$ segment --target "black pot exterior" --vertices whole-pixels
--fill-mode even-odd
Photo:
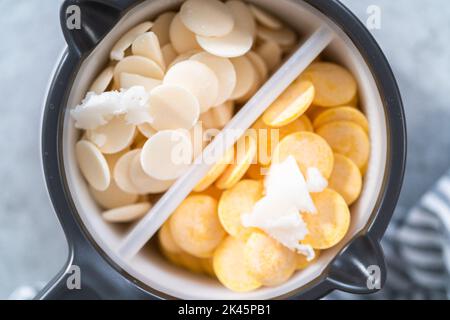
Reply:
[[[50,87],[44,111],[42,129],[42,155],[46,181],[53,205],[67,237],[69,245],[69,256],[66,266],[60,273],[43,291],[38,298],[43,299],[169,299],[173,298],[151,288],[135,279],[112,261],[90,236],[80,219],[71,198],[67,183],[62,156],[62,131],[65,111],[71,86],[84,59],[126,12],[144,0],[65,0],[61,10],[61,21],[68,47],[61,60]],[[340,27],[353,42],[360,52],[372,73],[381,96],[386,115],[388,145],[386,170],[383,183],[382,192],[378,197],[375,209],[365,229],[346,246],[319,278],[303,287],[277,298],[279,299],[317,299],[336,289],[356,293],[370,293],[376,291],[386,278],[386,271],[380,241],[390,220],[398,199],[403,179],[406,156],[406,124],[401,98],[393,73],[383,53],[369,32],[355,16],[337,0],[303,0],[308,4],[320,11]],[[67,11],[73,4],[81,7],[84,15],[81,30],[68,30],[65,25]],[[82,273],[81,280],[81,290],[69,290],[67,284],[71,277],[74,266],[79,266]],[[368,285],[367,267],[374,265],[379,267],[379,282],[373,288]]]

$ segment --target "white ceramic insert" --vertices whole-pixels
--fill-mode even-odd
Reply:
[[[266,287],[249,293],[234,293],[225,288],[217,281],[206,277],[189,273],[171,265],[149,244],[131,259],[127,260],[118,255],[118,249],[126,235],[133,227],[128,228],[118,227],[104,221],[101,216],[101,212],[90,195],[86,183],[81,175],[76,162],[74,148],[79,135],[66,111],[63,136],[64,142],[63,148],[64,164],[68,183],[75,206],[86,228],[96,242],[107,255],[128,274],[152,288],[171,296],[184,299],[268,299],[280,296],[303,286],[320,276],[326,269],[329,263],[349,240],[365,227],[371,215],[382,186],[382,181],[386,167],[387,140],[385,115],[380,96],[375,81],[358,50],[344,33],[325,16],[307,4],[301,1],[279,0],[252,0],[252,2],[267,10],[298,31],[303,40],[325,23],[336,32],[335,38],[324,53],[327,59],[335,61],[347,67],[355,76],[358,82],[362,108],[370,121],[371,156],[362,194],[357,203],[352,206],[352,224],[346,238],[336,247],[326,251],[315,264],[303,271],[296,273],[288,282],[273,288]],[[68,108],[73,108],[81,101],[93,80],[104,67],[112,47],[122,34],[140,22],[155,18],[158,14],[178,6],[181,0],[154,0],[147,1],[133,8],[107,36],[84,62],[73,85],[68,102]]]

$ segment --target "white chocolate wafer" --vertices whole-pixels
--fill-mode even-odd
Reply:
[[[180,13],[180,17],[185,26],[194,33],[201,36],[212,37],[219,37],[227,35],[232,31],[234,24],[234,19],[230,8],[222,2],[217,0],[188,0],[181,5]]]
[[[256,6],[251,4],[252,5],[249,5],[250,9],[256,20],[258,22],[262,25],[268,28],[277,30],[282,28],[284,26],[283,25],[278,19],[274,17],[270,14]]]
[[[239,99],[247,95],[251,91],[255,84],[258,80],[258,75],[257,77],[256,69],[251,62],[246,56],[230,59],[233,64],[237,75],[237,80],[235,88],[231,96],[231,99]]]
[[[110,59],[119,61],[125,58],[125,51],[130,47],[135,39],[140,35],[146,32],[152,28],[153,22],[144,22],[133,28],[123,35],[119,40],[114,46],[110,54]]]
[[[166,66],[170,66],[177,56],[177,53],[173,47],[172,44],[168,43],[161,48],[164,60]]]
[[[100,191],[104,191],[109,187],[111,179],[110,172],[106,159],[97,147],[93,143],[86,140],[80,140],[76,145],[76,155],[79,166],[82,173],[85,178],[91,186],[93,188]]]
[[[193,160],[193,148],[191,140],[188,134],[179,130],[167,130],[159,132],[150,138],[145,144],[142,150],[141,157],[141,164],[144,171],[147,175],[159,180],[175,180],[187,171]]]
[[[95,92],[96,94],[100,94],[106,91],[110,84],[113,78],[114,72],[114,67],[108,67],[104,70],[100,74],[92,84],[89,90],[87,91],[91,92]]]
[[[147,175],[142,168],[141,161],[141,151],[139,148],[139,151],[134,158],[131,163],[130,171],[130,175],[131,181],[136,188],[139,192],[139,194],[156,194],[164,192],[170,188],[174,181],[164,181],[153,178]]]
[[[196,39],[196,35],[187,28],[183,23],[178,13],[173,19],[170,28],[169,32],[170,36],[170,41],[175,50],[180,54],[189,51],[200,48],[200,47]]]
[[[200,106],[200,111],[203,112],[207,111],[210,107],[214,105],[217,99],[219,83],[217,77],[213,71],[203,63],[196,61],[189,60],[187,61],[179,62],[169,69],[163,81],[164,84],[177,85],[183,87],[192,93],[198,99]]]
[[[152,125],[148,123],[145,123],[138,125],[138,129],[141,134],[147,138],[149,138],[155,134],[156,134],[157,131],[151,126]]]
[[[97,145],[102,153],[107,154],[113,154],[119,152],[123,150],[131,145],[134,139],[136,131],[136,126],[132,124],[127,123],[124,116],[116,116],[109,121],[106,125],[99,127],[93,130],[88,130],[86,133],[88,139]]]
[[[290,47],[295,44],[297,40],[297,36],[292,30],[285,27],[278,30],[274,30],[267,28],[263,26],[259,26],[257,30],[257,37],[265,41],[273,41],[277,42],[280,46],[285,47]]]
[[[217,57],[206,52],[202,52],[192,56],[190,59],[203,63],[209,67],[216,75],[219,82],[218,96],[216,101],[214,105],[218,105],[222,104],[229,99],[235,88],[237,79],[236,78],[236,72],[233,65],[229,59],[225,58]]]
[[[160,80],[150,78],[134,74],[124,72],[120,74],[120,88],[124,89],[128,89],[134,86],[143,86],[147,92],[149,92],[154,88],[162,83],[162,81]]]
[[[230,100],[218,106],[212,108],[206,112],[201,115],[200,120],[205,128],[208,129],[214,128],[217,129],[221,129],[230,121],[233,116],[234,112],[234,102]]]
[[[122,207],[117,208],[106,211],[102,214],[103,217],[106,221],[116,223],[126,223],[135,221],[142,217],[147,213],[148,213],[151,208],[151,204],[148,202],[143,202],[141,203],[133,204]]]
[[[141,151],[136,149],[128,152],[121,157],[116,164],[113,169],[113,176],[116,183],[119,188],[125,192],[135,194],[139,193],[139,190],[134,185],[131,180],[130,173],[131,168],[131,164],[136,155]]]
[[[153,120],[151,126],[158,131],[162,130],[179,129],[191,129],[198,120],[200,113],[200,107],[197,98],[189,91],[183,87],[175,85],[169,85],[165,84],[155,88],[150,94],[149,101],[149,114]]]
[[[260,57],[264,60],[268,68],[271,72],[278,68],[281,63],[282,57],[282,50],[279,44],[274,41],[270,40],[266,41],[263,42],[256,50],[256,51]]]
[[[151,28],[152,32],[154,32],[158,38],[160,45],[163,47],[170,43],[170,39],[169,32],[172,21],[176,14],[175,12],[169,11],[171,12],[166,12],[161,14],[155,21],[153,27]]]
[[[165,64],[162,53],[159,41],[157,35],[153,32],[146,32],[136,38],[132,45],[132,51],[133,55],[143,56],[152,60],[156,62],[163,69],[165,69]]]
[[[199,44],[204,50],[214,55],[224,57],[238,57],[243,55],[250,50],[254,42],[255,26],[255,21],[248,7],[243,2],[231,0],[225,4],[230,8],[235,22],[233,30],[228,34],[222,37],[206,37],[198,35],[196,37]]]
[[[120,80],[120,74],[124,72],[132,74],[136,74],[142,76],[159,80],[164,77],[164,72],[162,68],[154,61],[145,57],[139,56],[128,56],[119,62],[116,66],[114,72],[114,80],[117,84]]]
[[[252,63],[256,69],[259,74],[260,78],[262,81],[266,81],[269,75],[269,72],[268,67],[262,57],[257,53],[253,51],[251,51],[247,53],[247,57]]]
[[[203,51],[199,50],[195,49],[196,50],[191,50],[189,51],[176,56],[172,61],[169,66],[168,69],[172,68],[175,64],[188,60],[193,56]]]
[[[108,188],[104,191],[98,191],[91,187],[90,192],[94,199],[102,208],[107,210],[116,208],[136,203],[138,200],[139,196],[136,194],[124,192],[123,190],[118,187],[114,179],[111,179],[111,182]]]

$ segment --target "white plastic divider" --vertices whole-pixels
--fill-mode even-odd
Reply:
[[[215,163],[221,159],[224,151],[232,147],[240,137],[262,114],[276,99],[314,60],[330,43],[333,39],[334,35],[333,31],[326,26],[322,26],[313,33],[260,89],[233,118],[228,124],[205,149],[200,157],[208,162],[197,159],[185,174],[177,180],[174,184],[160,199],[150,211],[127,235],[118,250],[118,254],[125,259],[129,259],[138,253],[141,248],[148,242],[181,203],[189,194]]]

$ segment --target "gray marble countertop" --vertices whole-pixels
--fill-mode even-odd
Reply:
[[[1,0],[0,5],[0,94],[3,98],[0,108],[0,180],[2,185],[0,195],[0,298],[7,298],[14,289],[22,285],[48,282],[59,270],[66,259],[67,249],[64,236],[48,199],[40,167],[39,142],[39,133],[41,106],[52,70],[64,45],[59,26],[58,13],[61,0],[34,1],[30,0]],[[446,0],[396,0],[343,0],[345,4],[353,10],[364,22],[367,18],[367,7],[374,4],[381,8],[381,29],[373,32],[389,60],[397,77],[404,101],[409,131],[407,174],[399,205],[405,208],[411,207],[422,193],[450,166],[450,109],[448,96],[450,89],[450,3]]]

